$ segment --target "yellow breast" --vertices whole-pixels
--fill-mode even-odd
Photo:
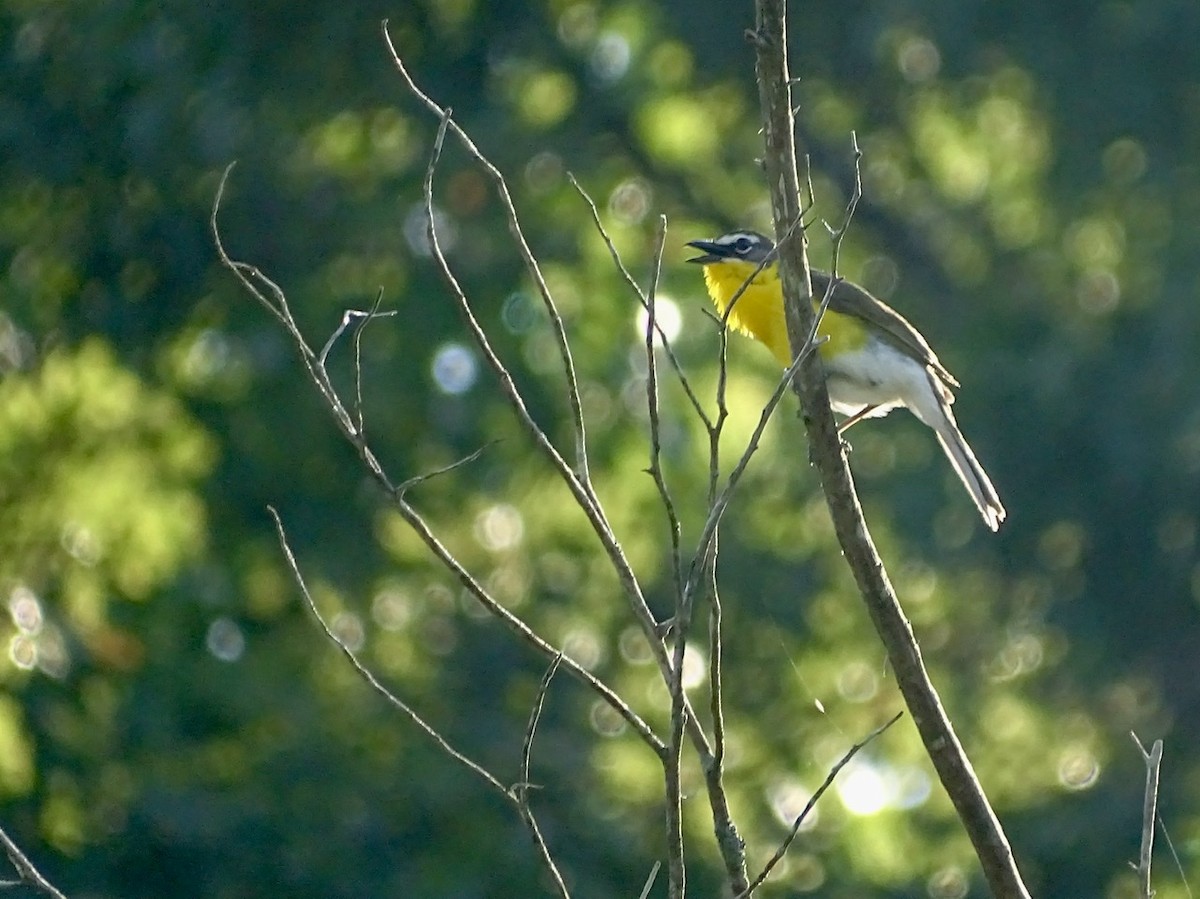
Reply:
[[[729,319],[730,326],[766,345],[782,366],[787,367],[793,362],[784,312],[782,288],[776,264],[772,263],[759,272],[737,300]],[[719,314],[723,315],[737,292],[754,271],[756,264],[737,260],[729,260],[703,266],[706,286]],[[858,348],[865,344],[867,333],[862,322],[856,318],[827,310],[818,329],[818,335],[828,339],[818,350],[824,360],[845,351]],[[813,303],[815,310],[822,297],[815,297]]]

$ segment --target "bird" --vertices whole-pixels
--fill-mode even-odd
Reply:
[[[959,383],[946,369],[920,332],[899,313],[857,284],[839,278],[818,328],[818,349],[833,410],[846,417],[839,432],[863,419],[883,416],[895,408],[904,407],[934,432],[953,469],[969,493],[987,527],[994,533],[1007,514],[994,485],[959,429],[951,408]],[[714,239],[689,241],[687,245],[703,253],[687,261],[701,265],[708,294],[722,317],[733,302],[727,321],[730,327],[763,343],[785,369],[794,363],[786,323],[782,286],[773,240],[753,230],[736,230]],[[818,306],[833,280],[829,273],[810,270],[814,309]]]

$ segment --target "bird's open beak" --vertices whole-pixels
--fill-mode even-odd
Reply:
[[[689,258],[687,261],[691,263],[704,264],[719,262],[726,258],[726,254],[722,250],[724,249],[714,242],[706,240],[694,240],[689,242],[685,245],[704,251],[704,255]]]

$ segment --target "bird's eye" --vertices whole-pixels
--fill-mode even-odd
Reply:
[[[740,237],[733,243],[733,248],[738,255],[746,255],[750,250],[752,245],[750,240],[745,237]]]

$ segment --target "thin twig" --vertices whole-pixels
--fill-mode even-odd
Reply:
[[[637,296],[643,308],[649,311],[649,298],[630,273],[602,222],[596,205],[593,199],[579,183],[573,174],[568,173],[569,181],[588,206],[597,230],[606,246],[613,261],[621,275]],[[667,357],[696,414],[709,427],[710,422],[697,395],[694,391],[674,351],[669,338],[659,323],[655,321],[654,326]]]
[[[560,871],[553,859],[529,802],[529,791],[533,786],[530,779],[530,770],[533,742],[550,684],[562,660],[561,654],[551,662],[541,680],[537,696],[533,705],[523,741],[521,757],[521,781],[511,789],[520,814],[530,832],[543,862],[559,895],[565,899],[569,899],[569,893]]]
[[[569,893],[528,804],[529,762],[534,734],[549,682],[564,657],[559,653],[544,676],[522,749],[522,781],[512,787],[505,787],[495,775],[454,747],[414,709],[384,686],[360,660],[352,648],[333,630],[319,610],[307,586],[288,541],[278,512],[272,507],[267,507],[276,527],[278,538],[290,571],[310,610],[326,635],[341,651],[361,678],[393,707],[400,711],[434,742],[438,748],[481,779],[496,792],[514,805],[518,813],[529,829],[540,857],[563,899],[569,899]]]
[[[467,455],[447,465],[413,477],[396,486],[394,493],[398,496],[403,496],[407,491],[428,481],[451,472],[475,461],[489,448],[500,441],[494,440],[486,443]]]
[[[574,677],[593,691],[623,719],[646,745],[661,759],[666,751],[665,745],[649,726],[614,690],[569,656],[564,654],[533,630],[527,623],[500,604],[433,533],[428,524],[415,508],[401,497],[396,497],[396,509],[439,561],[477,601],[526,643],[548,660],[561,656],[561,666]]]
[[[11,863],[20,877],[19,883],[26,884],[56,899],[66,899],[66,896],[45,878],[4,830],[0,827],[0,841]]]
[[[273,519],[280,545],[293,578],[301,592],[309,609],[327,636],[341,651],[361,678],[391,705],[405,715],[437,745],[439,749],[469,770],[506,799],[513,800],[509,789],[485,768],[450,745],[446,739],[415,710],[385,687],[365,665],[358,659],[357,655],[342,638],[335,633],[319,610],[308,588],[289,543],[280,517],[275,508],[268,506],[268,511]]]
[[[735,899],[747,897],[765,881],[777,864],[781,861],[795,839],[804,822],[818,801],[833,783],[839,773],[859,751],[898,721],[903,715],[902,710],[851,747],[831,769],[822,783],[809,799],[801,812],[795,819],[787,836],[759,874],[745,890],[735,896]]]
[[[506,180],[500,171],[482,152],[463,129],[450,118],[450,109],[444,109],[420,89],[408,71],[394,45],[385,19],[381,24],[382,34],[396,68],[409,91],[428,109],[442,121],[442,129],[448,127],[463,147],[480,166],[493,182],[504,209],[508,227],[527,271],[537,288],[554,330],[555,339],[568,389],[570,410],[576,439],[575,470],[582,484],[590,490],[586,444],[586,434],[576,373],[563,321],[542,273],[541,268],[524,235]]]
[[[339,325],[327,340],[318,357],[319,363],[323,366],[327,364],[328,357],[333,347],[352,321],[362,320],[356,330],[361,330],[370,319],[397,316],[398,310],[391,310],[381,313],[377,311],[382,298],[382,290],[379,291],[371,309],[366,311],[349,309],[345,311]]]
[[[380,286],[368,315],[361,320],[355,329],[353,338],[354,356],[355,391],[355,412],[358,431],[361,437],[365,440],[365,425],[363,408],[361,346],[363,332],[368,324],[374,319],[380,317],[386,317],[396,314],[395,309],[385,313],[377,313],[383,297],[383,288]]]
[[[1141,839],[1139,857],[1136,867],[1139,881],[1139,892],[1141,899],[1152,899],[1154,892],[1151,885],[1151,869],[1155,828],[1157,816],[1157,803],[1159,779],[1163,748],[1163,740],[1155,740],[1149,752],[1145,748],[1135,733],[1130,733],[1141,754],[1146,767],[1146,780],[1144,796]]]
[[[671,724],[664,761],[664,773],[667,849],[668,899],[683,899],[686,892],[686,874],[682,812],[681,752],[687,715],[685,709],[686,696],[683,680],[684,663],[692,609],[691,596],[685,592],[678,599],[675,611],[673,633],[675,641],[671,676],[668,685],[671,701]]]
[[[710,712],[713,722],[713,738],[714,752],[711,776],[721,779],[726,747],[723,702],[723,665],[722,606],[716,577],[716,560],[720,557],[717,548],[717,538],[714,534],[712,560],[708,568],[709,573],[708,596],[710,609],[709,632],[709,657]]]
[[[639,896],[639,899],[647,899],[661,867],[661,862],[655,861]]]
[[[392,317],[398,315],[397,309],[381,313],[377,311],[382,300],[383,292],[381,287],[370,310],[366,311],[356,310],[346,310],[339,325],[327,340],[317,358],[317,366],[325,371],[329,355],[337,341],[352,321],[359,320],[354,332],[353,344],[354,348],[355,398],[354,418],[356,433],[364,436],[361,366],[361,335],[367,324],[374,318]]]
[[[1194,895],[1187,875],[1169,832],[1166,827],[1160,815],[1157,822],[1162,830],[1162,836],[1166,842],[1173,861],[1183,884],[1186,893],[1189,899]]]
[[[669,894],[680,895],[684,882],[680,784],[676,732],[681,720],[685,720],[704,772],[715,834],[732,883],[742,886],[746,882],[744,844],[732,819],[722,780],[723,767],[714,753],[696,742],[697,726],[680,679],[688,626],[694,605],[695,591],[682,584],[682,559],[678,544],[679,524],[674,505],[661,480],[657,391],[657,368],[652,336],[657,332],[696,413],[709,433],[711,465],[709,501],[716,495],[715,486],[719,473],[719,436],[729,411],[719,402],[717,420],[710,420],[688,382],[655,315],[654,297],[661,260],[662,242],[660,237],[655,250],[655,271],[651,292],[644,293],[628,271],[602,223],[594,202],[573,178],[573,184],[590,208],[596,226],[616,265],[647,311],[646,351],[648,355],[648,405],[651,422],[651,472],[658,484],[672,533],[673,561],[676,573],[676,599],[673,619],[677,642],[670,668],[662,673],[672,700],[672,736],[665,759],[664,779],[667,793]],[[728,330],[723,327],[720,332],[722,361]],[[714,725],[719,727],[723,753],[723,719],[719,718]],[[687,712],[686,720],[678,718],[680,708]],[[656,635],[649,638],[654,646],[660,643]],[[719,667],[720,651],[713,656]],[[719,674],[715,689],[720,690]],[[711,700],[720,704],[719,695]]]
[[[707,567],[710,580],[708,594],[710,608],[709,639],[710,662],[709,673],[710,707],[712,718],[714,752],[711,762],[704,771],[705,781],[714,819],[714,834],[729,881],[730,889],[735,892],[743,890],[748,884],[745,844],[733,821],[723,783],[726,748],[726,733],[723,706],[723,663],[722,607],[716,580],[716,567],[718,556],[718,533],[714,532],[710,544],[711,552]]]
[[[676,607],[682,602],[681,524],[662,467],[661,425],[659,411],[659,397],[655,343],[656,332],[661,334],[656,315],[656,303],[667,225],[665,216],[660,216],[659,226],[656,232],[650,287],[646,299],[647,323],[645,333],[645,349],[647,361],[646,388],[650,438],[650,462],[648,471],[653,479],[666,515],[671,543],[671,555]]]
[[[706,552],[711,552],[709,545],[715,538],[716,531],[750,462],[760,445],[763,434],[772,417],[792,383],[796,373],[819,343],[814,336],[784,373],[762,410],[745,448],[723,487],[710,504],[710,509],[697,542],[698,551],[692,562],[685,590],[694,590],[703,575],[707,561]]]
[[[728,323],[734,307],[760,273],[770,264],[777,260],[778,248],[776,244],[743,281],[720,316],[716,316],[706,309],[705,313],[715,320],[719,327],[718,374],[715,399],[718,412],[711,425],[705,419],[709,440],[709,472],[708,489],[709,517],[702,537],[698,544],[699,550],[693,559],[688,578],[689,589],[694,588],[703,570],[704,558],[708,552],[708,541],[713,540],[714,529],[723,511],[713,514],[718,498],[717,486],[720,480],[720,445],[724,427],[729,415],[726,399],[728,382]],[[781,392],[769,401],[760,420],[760,427],[750,442],[756,449],[762,431],[786,390],[787,379]],[[788,237],[799,227],[803,234],[802,220],[806,210],[802,210],[791,223],[786,233]],[[747,463],[754,450],[749,449],[742,455],[743,463]]]
[[[329,378],[323,362],[309,346],[292,314],[284,291],[272,280],[254,266],[233,260],[225,249],[218,225],[218,215],[228,179],[235,164],[231,163],[224,171],[216,192],[210,217],[210,229],[221,264],[230,270],[247,291],[280,322],[289,335],[312,382],[322,396],[340,428],[356,449],[375,477],[391,489],[381,466],[362,439],[354,422]]]

